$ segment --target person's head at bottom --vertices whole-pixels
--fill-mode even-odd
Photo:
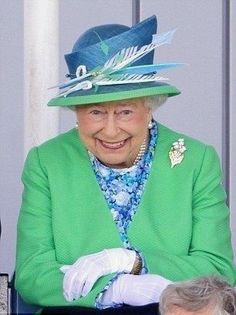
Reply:
[[[236,290],[226,282],[224,280],[214,277],[203,277],[189,281],[170,284],[163,292],[160,299],[160,309],[161,315],[236,315]]]

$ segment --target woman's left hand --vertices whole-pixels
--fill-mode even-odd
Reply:
[[[82,296],[86,296],[90,291],[95,283],[101,276],[116,272],[129,272],[132,270],[136,257],[136,252],[131,250],[120,248],[113,249],[106,249],[100,252],[93,254],[81,257],[72,265],[65,265],[59,269],[65,274],[63,281],[63,290],[64,296],[67,301],[72,301],[78,299]]]
[[[162,291],[172,282],[158,275],[150,274],[138,275],[124,274],[118,276],[118,277],[108,289],[104,294],[100,302],[104,305],[108,306],[116,304],[125,304],[135,306],[139,306],[148,304],[153,303],[158,303]]]

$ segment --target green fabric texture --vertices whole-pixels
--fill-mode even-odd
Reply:
[[[90,164],[87,152],[80,140],[77,131],[74,129],[30,150],[28,155],[22,177],[24,185],[23,199],[18,224],[17,256],[16,263],[16,288],[25,300],[29,303],[43,306],[58,305],[77,305],[93,307],[95,298],[111,277],[111,275],[100,278],[90,293],[85,297],[71,303],[66,302],[62,293],[63,274],[58,270],[62,265],[74,263],[79,257],[109,248],[123,247],[117,229]],[[185,280],[204,275],[221,275],[234,285],[236,276],[233,261],[229,223],[229,211],[225,204],[226,195],[222,187],[219,160],[214,149],[184,135],[176,133],[160,125],[158,142],[152,167],[139,207],[129,228],[128,233],[132,244],[143,253],[150,273],[158,274],[173,281]],[[181,164],[171,168],[168,154],[173,142],[184,137],[186,149],[185,156]]]
[[[153,87],[140,88],[136,88],[128,90],[122,90],[118,92],[113,91],[109,93],[99,93],[99,87],[97,93],[95,88],[92,89],[89,94],[77,96],[72,96],[68,95],[67,97],[62,96],[51,99],[48,103],[48,106],[63,106],[82,105],[87,104],[104,102],[121,100],[141,97],[157,95],[163,95],[167,94],[169,97],[178,95],[180,92],[176,87],[166,84],[161,86],[160,85]]]

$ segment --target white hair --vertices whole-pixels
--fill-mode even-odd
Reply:
[[[161,295],[159,303],[161,315],[165,315],[168,311],[173,310],[175,307],[185,309],[183,310],[189,311],[196,312],[200,310],[208,309],[213,311],[212,315],[236,315],[236,290],[225,281],[221,279],[214,277],[202,277],[191,281],[179,282],[168,285]]]
[[[144,97],[145,106],[151,109],[153,112],[163,104],[165,103],[168,97],[168,95],[164,94],[160,95],[157,95]]]
[[[168,95],[164,94],[163,95],[159,95],[149,96],[143,97],[144,101],[144,105],[152,110],[153,112],[159,107],[167,101]],[[75,110],[77,106],[78,105],[71,105],[73,106],[69,106],[63,107],[66,109]]]

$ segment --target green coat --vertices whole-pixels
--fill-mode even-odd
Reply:
[[[27,158],[23,173],[24,192],[18,224],[17,256],[16,265],[16,288],[27,302],[40,305],[78,305],[93,306],[95,297],[110,279],[111,275],[100,278],[88,296],[71,303],[65,301],[62,292],[63,275],[58,268],[65,264],[72,264],[81,256],[97,252],[107,248],[123,247],[117,229],[90,164],[87,151],[78,137],[77,131],[73,129],[31,150]],[[152,167],[139,207],[129,228],[128,233],[131,243],[144,254],[149,271],[174,281],[189,279],[203,275],[222,275],[232,283],[235,283],[235,270],[232,262],[233,258],[229,222],[229,211],[225,204],[226,195],[222,187],[219,160],[213,148],[183,135],[174,132],[160,125],[158,142]],[[171,169],[168,153],[173,143],[180,138],[184,138],[186,149],[183,162]]]

